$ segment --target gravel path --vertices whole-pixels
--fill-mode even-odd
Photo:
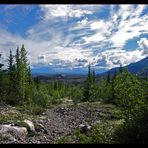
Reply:
[[[76,128],[78,128],[80,124],[82,124],[86,125],[86,124],[90,125],[97,121],[101,119],[101,117],[100,113],[104,113],[111,114],[105,110],[101,109],[88,109],[81,107],[71,107],[69,108],[56,108],[47,110],[39,119],[35,121],[35,124],[36,126],[40,124],[43,129],[45,130],[39,130],[42,128],[37,129],[38,132],[33,136],[28,137],[26,141],[28,143],[49,143],[53,142],[59,138],[60,137],[72,134]]]
[[[46,112],[43,113],[35,119],[32,120],[35,126],[36,130],[36,132],[30,135],[29,134],[25,140],[18,140],[12,143],[53,143],[59,138],[63,136],[70,135],[74,132],[76,128],[78,128],[80,124],[89,125],[91,126],[95,121],[98,121],[102,119],[102,114],[104,114],[108,116],[112,116],[111,112],[104,108],[90,107],[86,106],[79,106],[59,107],[59,106],[51,109],[47,109]]]

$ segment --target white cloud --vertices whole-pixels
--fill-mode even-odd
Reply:
[[[99,29],[100,31],[103,27],[104,29],[105,23],[105,22],[101,20],[96,22],[95,22],[90,25],[90,28],[93,30]]]
[[[93,35],[89,37],[83,37],[83,38],[86,42],[88,44],[91,42],[99,42],[105,39],[104,35],[103,37],[100,33]]]
[[[136,37],[140,37],[140,35],[144,34],[148,34],[148,28],[147,30],[148,22],[148,15],[146,15],[140,16],[143,11],[146,7],[145,5],[137,5],[139,6],[133,5],[120,5],[119,9],[118,10],[116,4],[115,6],[111,6],[110,14],[111,14],[110,18],[109,18],[106,20],[97,20],[89,22],[86,24],[90,24],[90,29],[94,31],[92,35],[86,36],[82,38],[86,41],[86,44],[93,42],[100,44],[104,47],[104,45],[110,45],[110,49],[112,47],[123,49],[124,49],[124,47],[128,41],[135,38]],[[116,7],[116,9],[113,8]],[[101,44],[100,42],[101,40]]]
[[[143,49],[143,53],[144,55],[148,55],[148,39],[146,38],[141,38],[140,41],[137,42],[140,48]]]
[[[87,14],[91,14],[94,12],[86,9],[83,9],[80,7],[73,5],[41,5],[41,9],[44,13],[44,20],[49,20],[53,18],[51,17],[78,17],[78,18]]]
[[[78,24],[80,24],[84,26],[88,23],[88,18],[86,16],[86,18],[80,21],[78,21]]]
[[[110,13],[113,15],[109,21],[111,21],[112,17],[117,19],[115,24],[113,23],[112,27],[113,31],[115,29],[114,33],[111,35],[109,41],[111,41],[114,47],[120,47],[121,49],[124,47],[128,40],[135,38],[133,37],[138,37],[142,34],[144,33],[148,33],[148,28],[147,30],[148,22],[148,15],[145,15],[140,17],[141,14],[146,7],[147,6],[139,5],[138,6],[132,5],[121,5],[119,11],[117,11],[111,10],[114,12]]]
[[[138,49],[133,51],[129,51],[117,49],[116,50],[112,49],[113,50],[108,50],[101,53],[95,58],[95,65],[99,67],[110,68],[108,69],[115,67],[119,67],[121,62],[123,66],[128,65],[128,64],[136,62],[142,59],[143,58],[145,58],[144,54],[143,56],[143,52],[142,50],[138,50]]]

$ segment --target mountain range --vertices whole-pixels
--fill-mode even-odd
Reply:
[[[127,68],[129,72],[133,73],[133,74],[145,72],[148,72],[148,57],[145,58],[137,62],[129,64],[129,65],[123,67],[123,68]],[[115,68],[114,68],[108,71],[101,74],[102,75],[103,74],[107,74],[108,73],[113,74],[118,71],[119,71],[119,67]]]
[[[86,75],[88,70],[86,69],[79,68],[75,69],[67,70],[62,70],[64,71],[53,69],[55,68],[44,67],[41,67],[37,68],[30,70],[32,71],[32,75],[34,76],[41,75],[47,76],[52,75],[59,75],[57,74],[67,75],[65,76],[70,75],[74,76]],[[148,71],[148,57],[145,58],[137,62],[129,64],[129,65],[123,67],[123,68],[127,67],[129,71],[135,74],[136,73],[142,73],[144,71]],[[115,68],[113,68],[107,71],[107,70],[96,71],[97,75],[106,75],[108,73],[113,74],[119,70],[119,67]]]

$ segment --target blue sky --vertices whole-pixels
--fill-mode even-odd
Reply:
[[[0,53],[2,53],[2,62],[6,63],[10,47],[14,54],[17,46],[21,47],[23,43],[28,51],[28,58],[32,69],[37,69],[43,71],[44,68],[49,73],[51,68],[55,72],[62,72],[85,71],[89,63],[99,72],[105,71],[114,67],[118,67],[120,63],[126,65],[140,60],[148,56],[148,5],[73,5],[8,5],[0,5]]]

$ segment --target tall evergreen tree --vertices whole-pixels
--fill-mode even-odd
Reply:
[[[34,77],[34,81],[36,85],[36,89],[39,91],[40,89],[39,85],[40,87],[40,81],[38,75],[35,79]]]
[[[16,58],[16,71],[15,75],[16,81],[16,90],[17,94],[21,97],[21,91],[20,93],[21,83],[20,84],[21,77],[21,67],[20,63],[21,65],[20,60],[20,51],[18,46],[17,46],[15,58]]]
[[[2,95],[2,89],[3,91],[2,81],[3,73],[2,68],[3,64],[1,62],[0,64],[0,98]],[[0,60],[1,58],[1,53],[0,55]]]
[[[20,50],[20,89],[21,95],[23,99],[26,99],[27,96],[26,91],[28,87],[29,83],[29,74],[28,76],[29,72],[28,73],[29,69],[29,66],[27,58],[27,52],[24,46],[23,44]]]
[[[119,69],[119,73],[122,73],[123,72],[123,68],[121,63]]]
[[[84,97],[83,101],[90,101],[91,99],[91,102],[94,98],[95,94],[95,71],[93,71],[95,70],[91,71],[91,67],[89,63],[88,68],[88,72],[87,79],[84,86]]]
[[[90,82],[91,76],[91,66],[89,62],[88,69],[88,77],[87,77]]]
[[[93,79],[93,83],[95,83],[96,79],[95,70],[93,69],[92,77]]]
[[[89,100],[90,92],[90,87],[91,83],[90,85],[91,79],[91,67],[89,62],[88,68],[88,72],[86,81],[84,87],[84,97],[83,101],[88,101]]]
[[[31,84],[31,70],[29,65],[28,73],[28,77],[29,85]]]
[[[111,82],[110,73],[111,72],[108,72],[107,79],[107,84],[109,84]]]
[[[8,69],[9,83],[9,89],[8,92],[9,90],[8,94],[9,93],[17,91],[15,89],[16,84],[15,86],[15,66],[13,62],[13,58],[12,51],[10,48],[10,54],[8,60]]]
[[[1,62],[0,64],[0,70],[2,70],[2,68],[3,64]],[[0,55],[0,60],[1,58],[1,53]]]

